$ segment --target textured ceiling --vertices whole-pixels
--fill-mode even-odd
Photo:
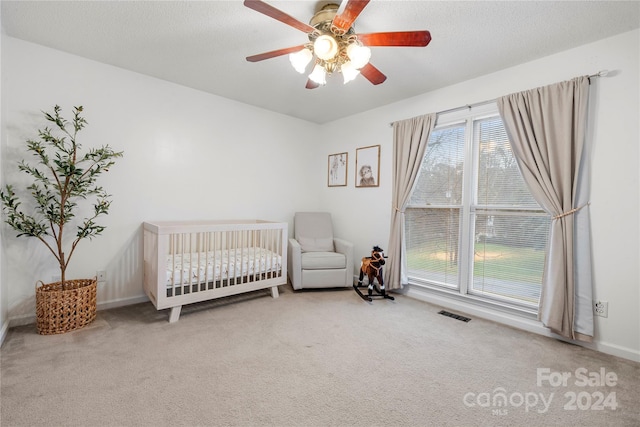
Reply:
[[[426,48],[373,47],[371,63],[389,77],[382,85],[374,86],[361,76],[344,86],[340,75],[332,76],[325,87],[309,90],[304,88],[307,77],[295,72],[285,56],[254,63],[246,62],[246,56],[305,43],[308,37],[302,32],[243,6],[241,1],[1,1],[2,29],[7,35],[249,104],[317,123],[323,123],[397,101],[640,27],[640,1],[371,1],[355,22],[356,33],[426,29],[431,32],[432,42]],[[306,24],[317,9],[328,1],[266,1]]]

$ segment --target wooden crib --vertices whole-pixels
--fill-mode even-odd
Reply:
[[[144,222],[144,291],[158,310],[171,308],[169,322],[174,323],[178,320],[183,305],[271,287],[272,298],[278,298],[278,285],[287,284],[287,224],[260,220],[222,220],[224,221]]]

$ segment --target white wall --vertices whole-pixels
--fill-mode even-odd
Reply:
[[[3,241],[4,237],[2,233],[0,233],[0,345],[3,341],[9,326],[8,317],[8,300],[7,283],[2,279],[4,275],[4,246]],[[3,77],[2,68],[0,65],[0,147],[3,140],[4,142],[4,134],[5,124],[3,112],[4,99],[2,89],[4,84]],[[5,32],[0,20],[0,64],[2,64],[4,60],[2,56],[2,48]],[[2,153],[0,149],[0,175],[1,177],[3,172],[2,159]],[[1,9],[0,11],[0,19],[1,17]]]
[[[325,125],[322,130],[328,135],[342,135],[339,139],[326,138],[325,155],[345,151],[349,153],[349,185],[345,188],[323,187],[320,194],[321,204],[337,218],[341,235],[355,242],[356,258],[367,255],[375,243],[387,248],[391,207],[392,132],[389,122],[493,99],[511,93],[570,79],[576,76],[592,74],[604,69],[612,71],[608,77],[593,80],[591,98],[595,121],[593,125],[591,212],[592,219],[595,297],[609,302],[609,318],[596,318],[595,347],[607,352],[640,360],[639,223],[639,177],[640,163],[638,119],[639,115],[639,34],[637,30],[435,91]],[[381,144],[381,182],[379,188],[354,188],[356,147]],[[326,157],[319,156],[315,172],[321,174],[326,167]]]
[[[3,78],[12,84],[3,87],[5,133],[2,142],[3,183],[28,183],[28,176],[17,171],[16,162],[26,157],[24,140],[37,137],[37,129],[46,125],[39,110],[49,111],[58,103],[70,119],[71,106],[83,105],[88,125],[79,135],[78,141],[86,148],[108,144],[125,154],[98,182],[114,197],[110,213],[100,221],[108,227],[102,236],[81,242],[73,257],[67,278],[91,277],[103,269],[107,274],[107,284],[98,288],[98,308],[143,299],[141,222],[149,220],[255,218],[292,222],[293,211],[318,209],[318,200],[309,189],[314,183],[306,168],[315,160],[313,151],[317,146],[311,138],[300,138],[300,134],[315,136],[318,125],[263,110],[5,36],[3,40]],[[31,321],[34,317],[34,287],[37,280],[50,281],[59,272],[54,259],[37,239],[15,238],[15,232],[2,225],[5,261],[2,283],[8,285],[8,295],[3,295],[13,320]]]
[[[389,122],[452,108],[606,69],[615,70],[614,75],[596,80],[591,89],[595,112],[591,209],[593,237],[595,296],[609,302],[609,319],[596,318],[596,349],[640,360],[639,191],[640,154],[638,149],[639,81],[639,31],[634,31],[321,126],[311,124],[4,36],[2,42],[2,79],[9,84],[2,85],[2,183],[18,181],[14,161],[24,155],[22,144],[43,123],[37,111],[60,103],[67,112],[72,105],[84,104],[89,126],[80,135],[85,147],[109,143],[126,154],[100,183],[115,197],[111,213],[105,220],[108,230],[93,242],[83,242],[69,275],[81,278],[106,269],[109,283],[99,290],[98,303],[104,305],[142,299],[140,225],[144,220],[206,218],[258,217],[291,222],[295,210],[323,209],[333,213],[337,235],[356,242],[356,258],[367,255],[374,244],[387,246],[390,221],[392,134]],[[57,274],[54,262],[37,240],[15,239],[3,225],[4,265],[0,298],[14,321],[21,316],[33,318],[34,283]],[[381,185],[376,188],[355,188],[355,148],[381,144]],[[348,187],[327,187],[327,155],[347,151],[349,155]],[[318,132],[328,137],[302,140],[299,135],[313,135]]]

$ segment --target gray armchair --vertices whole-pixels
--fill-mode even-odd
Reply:
[[[354,248],[352,243],[333,236],[333,227],[330,213],[322,212],[297,212],[294,217],[294,238],[288,240],[288,274],[294,289],[315,288],[349,287],[353,285]]]

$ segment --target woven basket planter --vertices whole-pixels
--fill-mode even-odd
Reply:
[[[61,282],[57,282],[46,284],[39,282],[40,286],[36,285],[36,316],[38,332],[43,335],[58,334],[82,328],[94,320],[96,316],[96,299],[97,279],[89,279],[67,280],[64,290]]]

